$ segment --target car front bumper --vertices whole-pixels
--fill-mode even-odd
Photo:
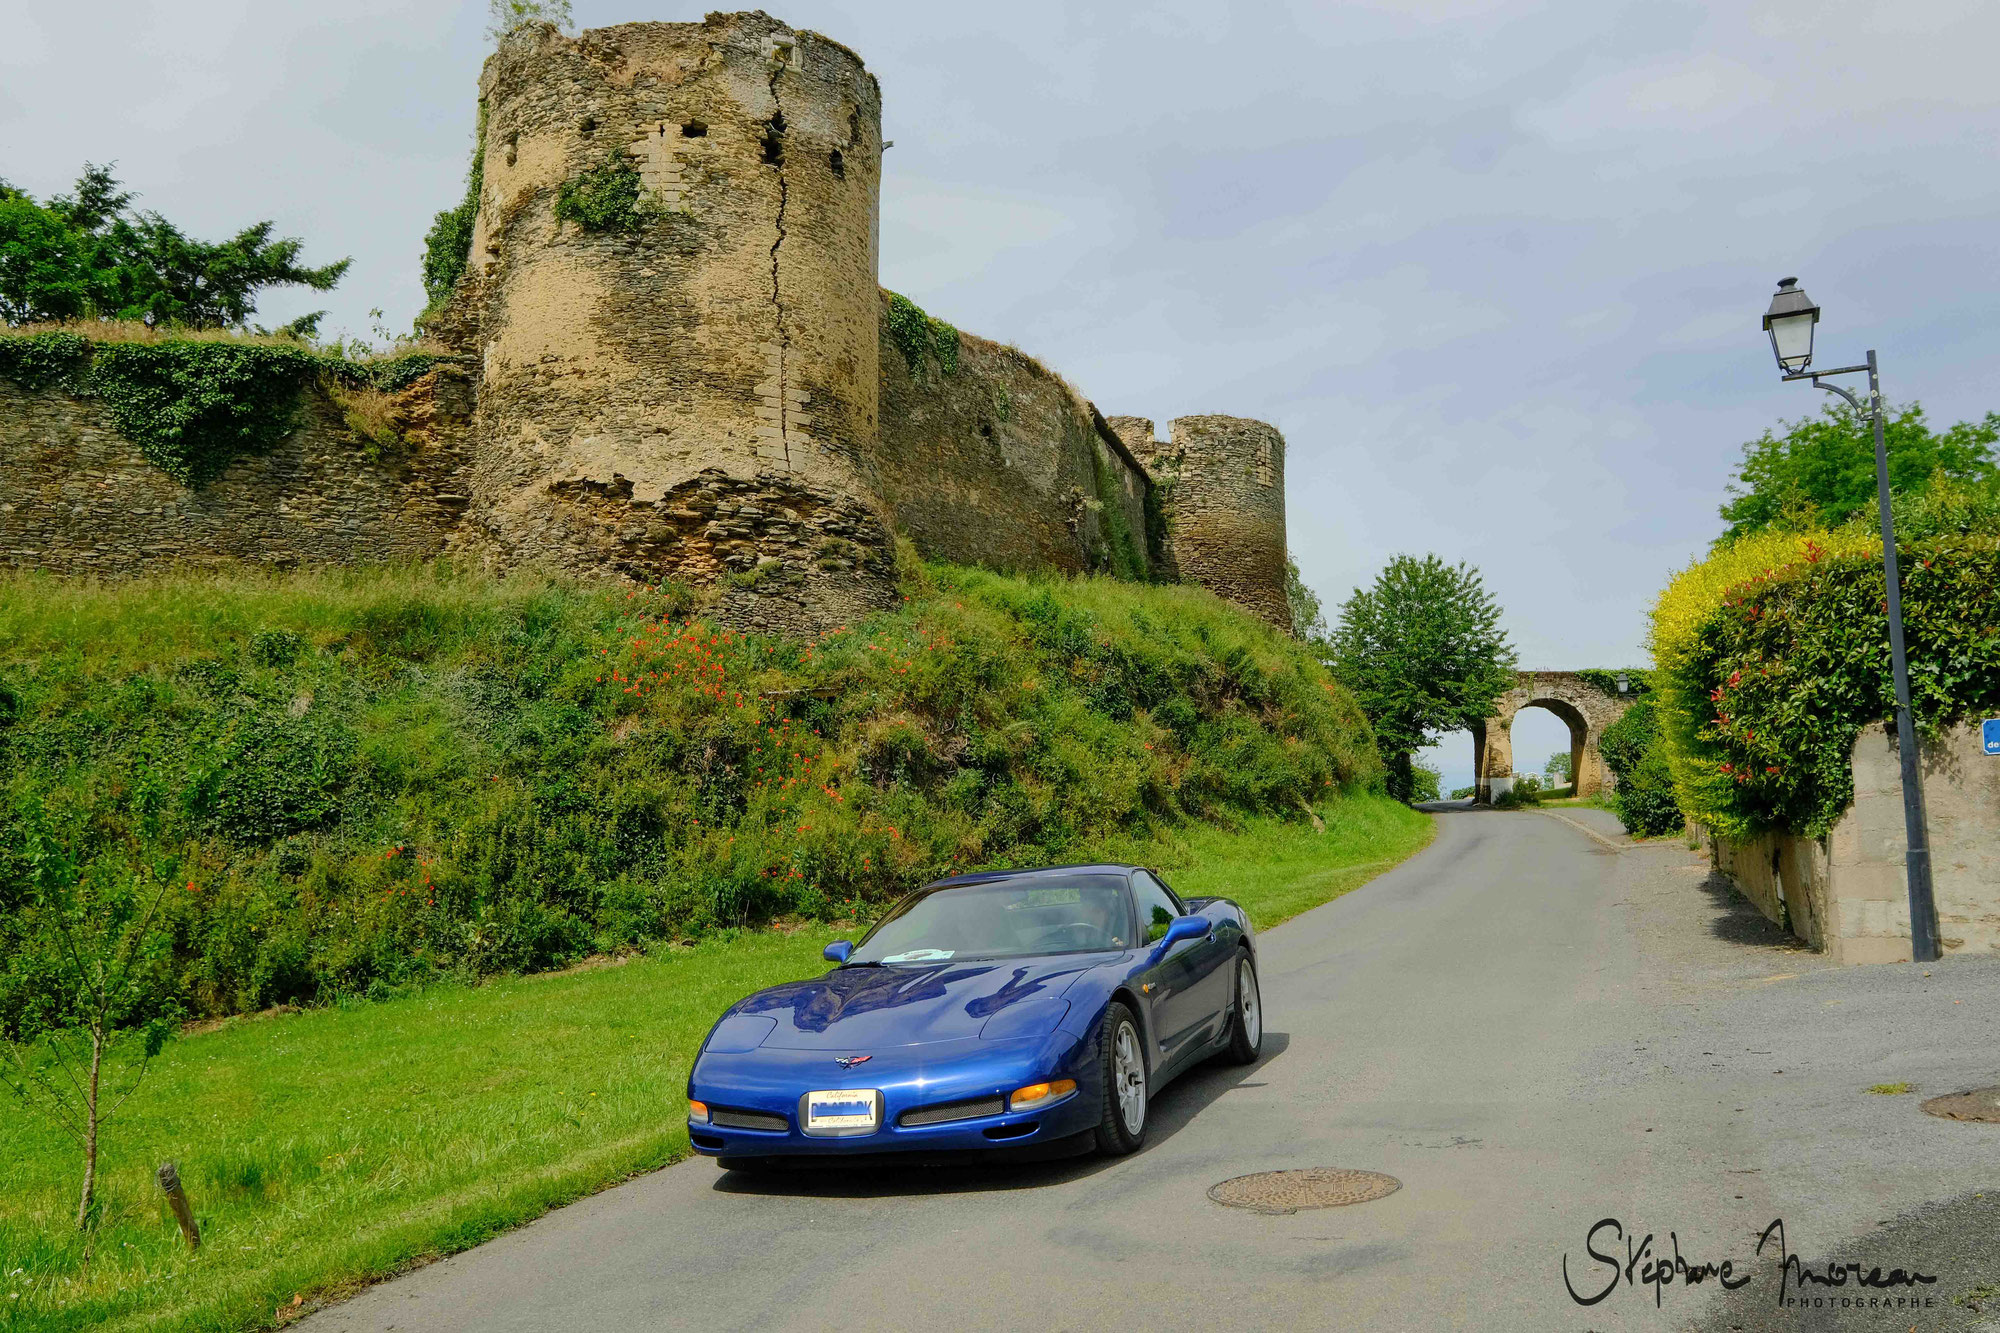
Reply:
[[[869,1061],[843,1071],[828,1052],[760,1049],[740,1054],[703,1053],[689,1081],[689,1097],[733,1118],[770,1118],[769,1129],[688,1121],[690,1140],[697,1153],[725,1158],[852,1157],[914,1153],[979,1153],[1050,1145],[1097,1127],[1102,1105],[1097,1066],[1087,1043],[1060,1031],[1044,1039],[1002,1041],[956,1040],[869,1052]],[[808,1091],[864,1089],[881,1093],[882,1123],[873,1132],[836,1137],[805,1134],[800,1103]],[[1004,1110],[1006,1094],[1028,1084],[1062,1078],[1075,1080],[1077,1091],[1055,1102],[1017,1112]],[[981,1100],[1000,1102],[999,1110],[931,1124],[902,1124],[908,1113]]]

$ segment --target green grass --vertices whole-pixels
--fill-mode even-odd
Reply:
[[[469,986],[446,982],[388,1001],[234,1019],[169,1044],[138,1096],[108,1129],[100,1186],[103,1214],[88,1265],[73,1220],[77,1154],[43,1122],[0,1110],[7,1174],[0,1210],[0,1328],[196,1330],[265,1326],[298,1294],[314,1302],[423,1259],[466,1248],[562,1203],[686,1155],[683,1092],[690,1054],[719,1010],[751,989],[819,971],[821,946],[847,928],[827,921],[801,929],[713,937],[690,948],[661,948],[619,964]],[[1301,821],[1254,817],[1233,828],[1192,824],[1154,838],[1107,839],[1090,854],[1153,864],[1184,894],[1226,893],[1243,904],[1260,930],[1355,887],[1429,843],[1434,822],[1379,795],[1357,793],[1323,803],[1324,835]],[[190,1259],[151,1177],[154,1166],[176,1160],[202,1226],[203,1250]]]
[[[1871,1094],[1880,1095],[1901,1095],[1909,1093],[1913,1090],[1912,1085],[1906,1082],[1895,1082],[1872,1085],[1866,1091]]]

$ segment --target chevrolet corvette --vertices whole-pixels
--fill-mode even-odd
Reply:
[[[1148,1101],[1173,1078],[1211,1057],[1254,1062],[1262,1039],[1262,1015],[1252,926],[1242,909],[1225,897],[1180,899],[1158,874],[1136,866],[1105,864],[962,875],[922,887],[896,903],[857,944],[838,940],[824,950],[833,967],[821,976],[764,989],[731,1006],[711,1029],[690,1072],[688,1128],[694,1149],[728,1168],[761,1166],[778,1159],[888,1154],[1133,1152],[1146,1140]]]

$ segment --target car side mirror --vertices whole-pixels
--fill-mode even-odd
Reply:
[[[1155,953],[1163,955],[1174,945],[1184,940],[1206,937],[1213,928],[1213,923],[1205,917],[1198,915],[1185,915],[1176,918],[1170,923],[1165,933],[1155,946]]]
[[[823,959],[838,964],[844,964],[853,953],[854,945],[846,940],[838,940],[827,945],[823,951]]]

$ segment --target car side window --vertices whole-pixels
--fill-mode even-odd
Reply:
[[[1180,905],[1170,892],[1152,875],[1144,871],[1136,871],[1132,878],[1133,893],[1138,907],[1146,942],[1152,943],[1164,936],[1173,919],[1182,914]]]

